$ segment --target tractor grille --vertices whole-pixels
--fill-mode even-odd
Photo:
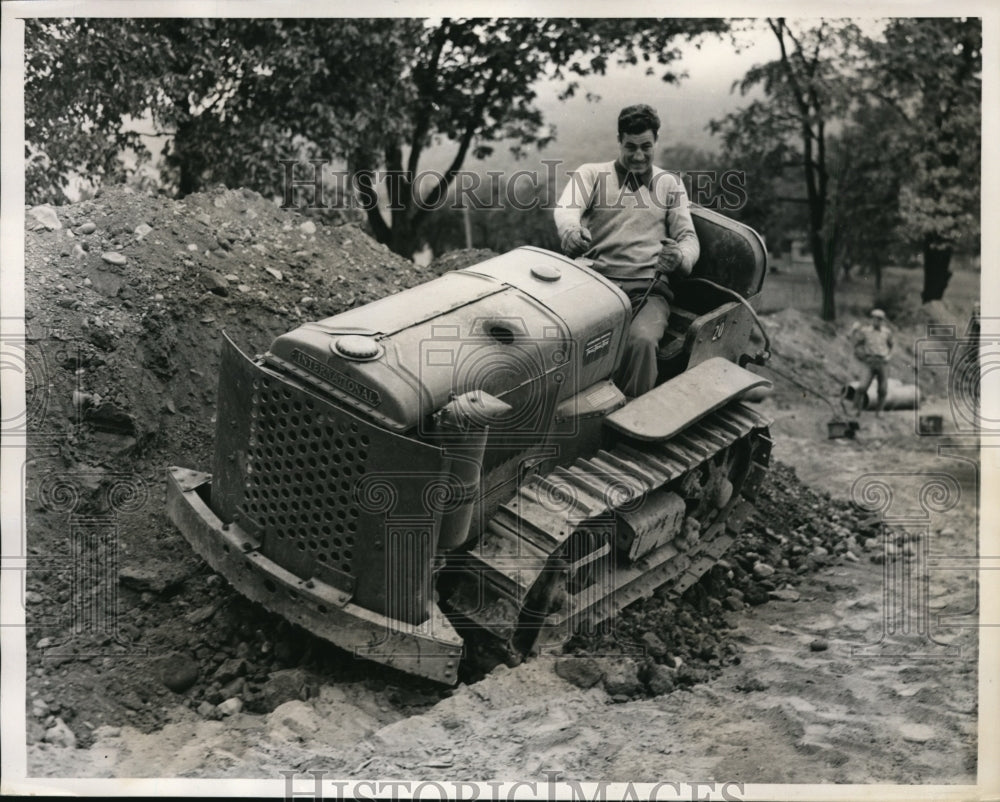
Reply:
[[[256,523],[263,540],[262,552],[283,566],[303,576],[325,573],[323,567],[351,575],[360,514],[353,490],[365,471],[370,441],[355,421],[337,416],[330,405],[319,404],[308,395],[279,381],[258,376],[252,383],[252,412],[246,465],[244,513]]]

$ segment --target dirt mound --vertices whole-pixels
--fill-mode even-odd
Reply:
[[[437,273],[443,273],[464,268],[491,259],[499,254],[489,249],[476,249],[463,249],[447,252],[436,258],[431,264],[431,269]]]
[[[772,357],[767,366],[754,370],[774,381],[774,398],[780,408],[787,409],[803,403],[815,405],[826,402],[831,417],[844,415],[840,397],[845,384],[864,378],[867,368],[854,357],[850,334],[853,324],[866,322],[865,318],[845,316],[835,322],[828,322],[790,307],[778,312],[761,317],[772,343]],[[918,308],[913,317],[890,323],[895,344],[888,374],[903,384],[919,383],[920,397],[925,400],[944,398],[948,392],[948,371],[916,366],[920,341],[928,339],[931,324],[946,324],[954,326],[955,337],[962,338],[968,323],[968,313],[957,304],[934,302]]]
[[[77,417],[135,439],[135,444],[120,439],[119,447],[145,446],[150,437],[188,447],[210,431],[218,349],[223,329],[243,348],[264,350],[271,338],[304,320],[322,318],[423,280],[426,275],[411,263],[396,256],[352,225],[328,228],[277,207],[254,192],[224,190],[191,196],[181,202],[139,195],[122,188],[56,211],[64,228],[51,231],[39,225],[26,236],[26,313],[30,335],[43,353],[60,355],[48,368],[50,412],[45,424],[63,428]]]
[[[121,187],[84,202],[27,216],[25,306],[29,375],[27,406],[30,411],[26,487],[30,555],[41,556],[28,574],[29,675],[42,715],[30,718],[29,739],[39,738],[61,718],[76,734],[76,743],[87,744],[94,725],[126,721],[147,730],[163,723],[164,705],[178,699],[161,681],[164,671],[185,674],[183,659],[163,668],[158,658],[177,653],[194,663],[199,699],[214,699],[237,678],[265,691],[270,672],[301,664],[304,650],[289,626],[236,598],[198,560],[162,514],[163,469],[173,463],[208,469],[212,446],[219,348],[223,331],[250,353],[264,350],[273,338],[307,319],[319,319],[426,280],[434,274],[390,253],[353,225],[327,227],[276,206],[256,193],[221,189],[176,201],[140,195]],[[87,600],[74,596],[74,575],[82,560],[111,565],[94,583]],[[115,622],[80,622],[81,606],[118,607]],[[94,520],[102,523],[91,537],[77,538],[73,528]],[[217,671],[226,660],[245,661],[236,671]],[[253,708],[253,693],[242,700]]]

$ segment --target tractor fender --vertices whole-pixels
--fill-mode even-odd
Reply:
[[[623,434],[639,440],[654,442],[670,438],[731,401],[739,398],[753,388],[771,388],[771,381],[749,371],[722,357],[714,357],[698,364],[676,377],[658,386],[608,415],[605,420],[606,425]]]

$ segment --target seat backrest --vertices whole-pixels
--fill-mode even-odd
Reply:
[[[690,209],[694,225],[700,244],[700,257],[692,272],[692,276],[708,279],[733,290],[748,298],[760,292],[767,269],[767,254],[762,238],[751,228],[709,209],[692,205]]]

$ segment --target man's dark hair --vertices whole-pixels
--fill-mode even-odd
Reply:
[[[658,135],[660,120],[655,110],[647,104],[639,104],[626,107],[621,110],[618,119],[618,135],[619,139],[626,134],[634,135],[643,133],[648,130],[652,131],[655,139]]]

